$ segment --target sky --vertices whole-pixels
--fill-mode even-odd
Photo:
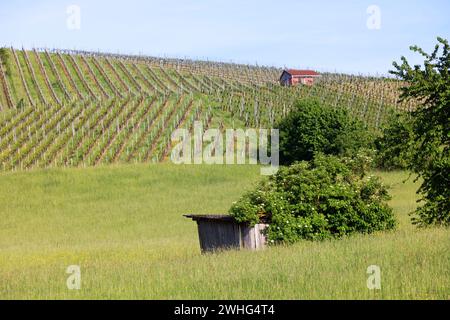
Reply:
[[[37,0],[0,1],[0,46],[12,46],[16,48],[43,48],[72,49],[179,58],[187,58],[295,68],[308,68],[322,71],[385,75],[392,67],[392,62],[404,55],[413,63],[420,63],[420,56],[409,51],[409,45],[417,44],[430,52],[436,43],[436,36],[450,39],[450,0],[415,1],[411,0],[343,0],[339,1],[247,0],[168,0],[148,1],[130,0],[126,1],[102,0],[55,0]]]

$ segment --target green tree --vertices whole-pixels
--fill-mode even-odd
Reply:
[[[332,108],[321,105],[319,101],[315,99],[302,99],[297,102],[293,111],[280,121],[277,126],[280,131],[280,162],[283,164],[290,164],[296,161],[304,160],[308,161],[312,159],[316,153],[320,152],[325,154],[345,156],[355,154],[360,148],[371,146],[373,139],[366,129],[363,123],[349,114],[344,108]]]
[[[449,113],[450,105],[450,80],[449,73],[450,67],[449,44],[447,40],[437,37],[438,43],[430,55],[416,45],[409,48],[414,52],[418,52],[425,58],[423,66],[419,65],[411,66],[405,57],[401,57],[401,64],[393,62],[395,69],[389,72],[408,82],[408,85],[402,88],[401,99],[415,99],[423,103],[412,113],[413,140],[418,144],[408,167],[418,174],[423,180],[418,192],[422,197],[423,204],[416,211],[412,221],[420,226],[431,225],[450,225],[450,117]]]

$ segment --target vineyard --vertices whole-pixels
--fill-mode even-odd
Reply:
[[[305,97],[315,97],[328,106],[348,108],[356,116],[363,120],[370,130],[377,130],[383,123],[391,110],[408,111],[414,108],[413,102],[401,103],[398,99],[401,83],[393,79],[375,78],[325,73],[314,86],[282,87],[277,83],[281,70],[276,68],[212,62],[135,56],[104,54],[89,52],[36,49],[31,51],[9,48],[0,63],[0,169],[7,170],[69,166],[94,166],[104,164],[127,162],[160,162],[167,158],[171,150],[170,135],[177,128],[192,128],[195,120],[203,122],[204,127],[215,126],[223,129],[231,127],[273,127],[277,120],[288,113],[297,99]]]

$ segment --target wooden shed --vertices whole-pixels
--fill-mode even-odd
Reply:
[[[217,250],[236,249],[244,249],[257,250],[265,247],[266,243],[266,237],[263,232],[267,225],[267,224],[262,223],[251,226],[246,223],[237,223],[234,218],[229,215],[193,215],[189,214],[184,216],[197,222],[200,245],[202,252],[212,252]]]
[[[316,79],[316,78],[320,77],[320,74],[315,71],[311,70],[303,70],[287,69],[282,72],[282,73],[280,77],[280,84],[284,86],[291,86],[299,84],[308,85],[313,85]]]

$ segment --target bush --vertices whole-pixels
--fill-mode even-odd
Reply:
[[[382,135],[375,140],[375,144],[377,151],[376,162],[376,166],[380,168],[389,170],[396,169],[406,169],[411,163],[413,154],[418,145],[414,141],[414,134],[413,132],[411,118],[409,114],[392,114],[387,123],[382,130]]]
[[[385,203],[389,198],[387,190],[376,177],[366,175],[365,170],[370,159],[364,156],[360,156],[353,158],[340,158],[333,156],[318,155],[313,160],[308,162],[304,161],[296,163],[288,167],[282,167],[275,175],[260,183],[257,189],[247,193],[238,201],[231,206],[229,213],[239,222],[248,222],[252,225],[261,221],[269,223],[267,234],[270,243],[284,242],[291,243],[302,239],[317,240],[348,235],[355,233],[371,233],[376,231],[393,229],[396,224],[391,208]]]
[[[349,115],[346,109],[342,108],[336,108],[324,107],[316,99],[304,99],[298,101],[295,106],[293,111],[280,121],[277,126],[280,131],[280,164],[290,164],[296,161],[307,160],[311,160],[317,152],[333,155],[341,155],[348,156],[353,154],[362,147],[371,147],[373,139],[364,126],[362,122]]]

